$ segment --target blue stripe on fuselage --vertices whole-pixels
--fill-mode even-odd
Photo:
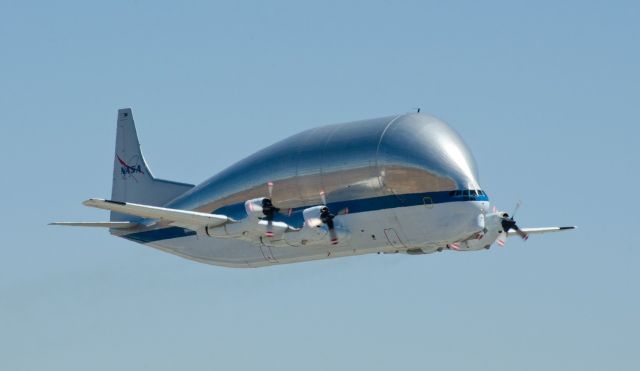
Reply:
[[[334,202],[329,202],[327,206],[334,214],[347,209],[349,214],[411,206],[467,201],[490,201],[487,195],[468,196],[452,196],[448,190],[443,192],[432,192],[398,195],[383,196],[363,199]],[[122,237],[142,243],[146,243],[168,239],[196,235],[195,231],[179,227],[168,227],[157,229],[129,234]],[[274,219],[299,228],[303,226],[304,222],[302,213],[304,209],[318,205],[309,205],[292,209],[290,216],[287,209],[280,210]],[[225,206],[213,211],[212,214],[225,215],[236,220],[247,218],[244,202]]]

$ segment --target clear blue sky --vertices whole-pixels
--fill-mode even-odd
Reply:
[[[154,1],[36,2],[0,1],[0,93],[2,174],[0,178],[1,212],[0,263],[0,367],[4,370],[485,370],[640,370],[640,238],[638,234],[640,135],[640,5],[634,1],[439,2],[344,1],[298,2],[182,2],[173,6]],[[81,206],[82,199],[109,196],[117,108],[132,107],[147,160],[158,177],[197,183],[269,143],[313,126],[406,112],[418,106],[448,122],[463,134],[478,160],[482,186],[500,208],[509,209],[522,198],[519,220],[522,226],[579,225],[578,232],[541,236],[476,253],[444,253],[425,256],[377,255],[250,270],[234,270],[195,263],[107,235],[105,231],[46,227],[53,220],[103,220],[107,213]]]

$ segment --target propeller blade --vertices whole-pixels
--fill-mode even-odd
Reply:
[[[268,193],[270,200],[272,197],[272,195],[274,183],[270,181],[267,183],[268,187]]]
[[[329,231],[331,242],[332,245],[334,245],[338,244],[338,239],[337,234],[335,230],[335,228],[330,228]]]
[[[514,225],[514,229],[519,236],[525,241],[528,240],[528,234],[523,231],[516,225]]]
[[[273,220],[269,218],[268,220],[267,218],[267,224],[266,231],[265,233],[266,237],[273,237]]]
[[[323,222],[327,225],[328,231],[329,229],[332,244],[338,243],[337,242],[337,237],[335,231],[335,226],[333,221],[334,217],[327,209],[326,216],[325,214]]]
[[[267,224],[265,234],[268,237],[273,237],[273,222],[275,214],[280,210],[275,207],[272,203],[271,199],[267,198],[263,198],[262,203],[262,211],[264,215],[264,220],[267,220]]]
[[[512,215],[511,213],[511,217],[512,221],[514,219],[517,212],[520,207],[522,202],[519,200],[516,204],[514,208]]]
[[[507,233],[503,231],[499,234],[497,240],[496,238],[496,242],[499,246],[504,247],[506,243],[507,237]]]
[[[324,190],[321,190],[320,195],[322,202],[323,205],[327,205],[326,196]]]
[[[320,218],[322,222],[326,225],[329,232],[330,237],[332,246],[338,243],[338,238],[336,233],[334,224],[333,220],[336,216],[332,214],[327,206],[323,206],[321,211]]]

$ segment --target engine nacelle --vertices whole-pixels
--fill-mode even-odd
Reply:
[[[315,206],[303,210],[303,217],[305,222],[305,226],[313,228],[321,226],[323,223],[321,217],[321,210],[326,206],[321,205]]]
[[[254,240],[261,236],[264,236],[267,227],[268,221],[264,220],[259,220],[257,223],[253,220],[249,219],[245,219],[240,221],[232,223],[227,223],[221,226],[213,227],[206,227],[203,231],[205,235],[210,237],[233,238],[239,238],[249,240]],[[273,221],[272,223],[271,230],[273,235],[269,239],[279,239],[287,232],[295,232],[297,229],[283,222]]]
[[[248,216],[255,218],[262,218],[265,216],[263,212],[263,204],[265,197],[251,199],[245,202],[245,209]]]

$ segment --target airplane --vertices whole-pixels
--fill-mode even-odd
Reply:
[[[571,230],[577,227],[520,228],[512,216],[491,206],[488,195],[479,185],[477,167],[471,152],[456,131],[439,119],[419,112],[318,127],[292,136],[265,148],[234,164],[198,185],[159,179],[153,176],[141,151],[131,108],[118,110],[111,199],[90,198],[83,205],[110,211],[110,220],[103,222],[56,222],[51,225],[95,227],[107,228],[111,234],[198,262],[229,267],[257,267],[376,253],[399,253],[419,255],[445,251],[472,251],[489,249],[494,243],[503,247],[508,237],[517,235],[526,240],[530,235]]]

